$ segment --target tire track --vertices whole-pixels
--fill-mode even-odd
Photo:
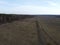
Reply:
[[[53,44],[60,45],[57,41],[58,40],[55,40],[53,36],[48,33],[48,32],[43,29],[41,25],[39,26],[38,18],[37,17],[35,22],[36,22],[37,33],[38,37],[39,45],[51,45],[52,44],[48,44],[46,43],[46,39],[44,40],[43,41],[44,35],[46,35],[49,37],[50,41],[51,40],[55,43]],[[44,31],[44,34],[43,33]]]

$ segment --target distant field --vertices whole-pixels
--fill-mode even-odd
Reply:
[[[45,30],[50,34],[57,40],[60,42],[60,18],[57,14],[57,16],[40,16],[39,20],[41,25],[42,25]]]
[[[35,17],[31,17],[33,18],[29,17],[22,20],[16,20],[12,22],[8,23],[7,23],[0,25],[0,45],[38,45],[39,42],[38,41],[37,29],[36,24],[36,15]],[[38,18],[38,22],[40,28],[41,28],[40,26],[43,26],[41,27],[51,35],[58,41],[60,41],[60,17],[58,16],[37,16]],[[43,35],[42,32],[40,36]],[[48,39],[47,37],[45,40]],[[53,42],[52,45],[54,45]],[[45,36],[46,36],[46,35],[45,34]],[[42,39],[43,39],[43,38],[42,37]],[[50,42],[51,42],[51,41],[50,40]]]

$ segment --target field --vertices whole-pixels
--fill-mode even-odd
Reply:
[[[34,22],[34,20],[30,19],[25,19],[22,21],[16,21],[9,23],[0,25],[0,45],[38,45],[38,42],[36,28]]]
[[[55,40],[59,42],[60,41],[60,30],[59,29],[60,29],[60,17],[59,16],[53,16],[53,15],[52,16],[47,16],[46,14],[45,16],[40,15],[40,16],[38,15],[38,16],[36,16],[34,15],[34,17],[31,18],[29,17],[29,18],[25,18],[23,20],[15,20],[16,21],[10,22],[10,23],[4,23],[4,24],[0,25],[0,45],[38,45],[39,44],[39,39],[38,39],[38,32],[37,32],[37,27],[36,27],[36,17],[38,18],[38,24],[39,24],[40,30],[43,28],[45,31],[48,32]],[[46,34],[43,35],[42,33],[44,32],[41,33],[40,37],[41,37],[41,35],[43,35],[44,36],[45,35],[46,36]],[[48,39],[48,36],[45,38]],[[52,45],[55,45],[52,43]],[[40,27],[41,25],[42,27]],[[43,38],[42,39],[43,39]],[[45,41],[45,40],[44,40]],[[48,40],[49,41],[49,40]],[[50,42],[49,42],[50,43]],[[48,44],[49,45],[49,44]],[[51,44],[50,45],[51,45]]]
[[[46,16],[40,16],[39,21],[40,19],[40,25],[42,25],[43,29],[49,33],[59,44],[60,40],[60,16],[56,15],[49,16],[45,15]]]

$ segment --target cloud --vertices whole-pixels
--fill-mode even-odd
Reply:
[[[0,1],[0,5],[4,4],[8,4],[8,2],[4,1]]]
[[[53,6],[57,6],[57,3],[52,1],[46,1],[49,5]]]
[[[0,1],[0,5],[9,5],[11,7],[6,6],[8,7],[0,7],[0,12],[3,13],[7,13],[11,14],[9,13],[16,14],[60,14],[60,8],[57,8],[57,3],[51,1],[47,1],[47,3],[51,6],[48,7],[47,5],[46,7],[41,5],[21,5],[17,3],[9,3],[5,1]],[[55,8],[55,6],[56,6],[56,7]]]
[[[58,4],[51,2],[50,1],[50,5],[55,6]]]
[[[38,6],[28,5],[20,5],[22,6],[13,7],[9,8],[5,10],[4,9],[5,13],[9,13],[18,14],[60,14],[60,9],[59,8],[49,7]],[[2,10],[2,12],[3,12],[3,11]]]

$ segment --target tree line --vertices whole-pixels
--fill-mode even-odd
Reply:
[[[12,22],[12,21],[25,19],[26,18],[30,18],[34,16],[29,15],[23,15],[11,14],[0,14],[0,23]]]

